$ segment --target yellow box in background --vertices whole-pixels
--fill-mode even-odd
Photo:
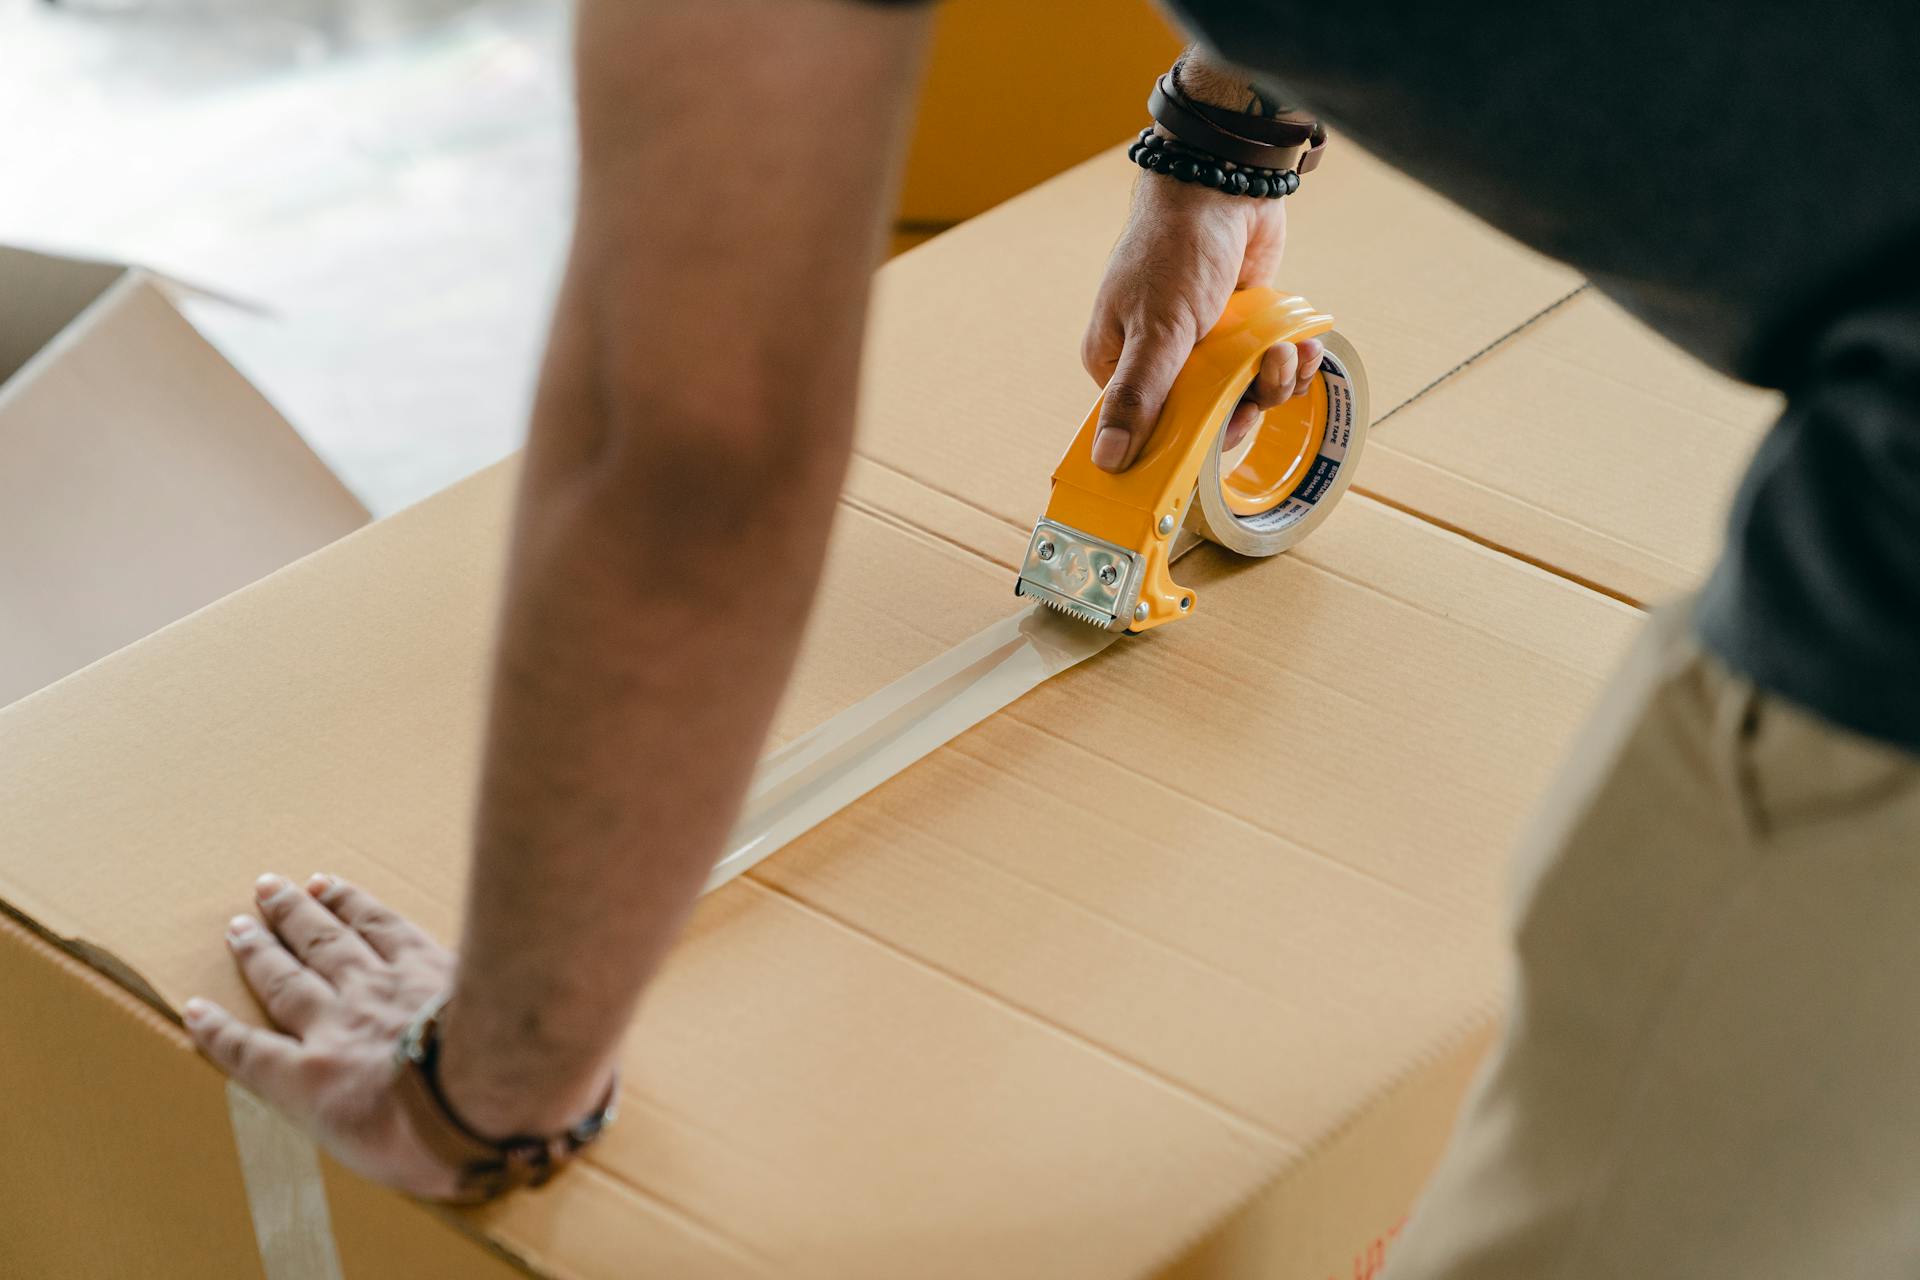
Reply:
[[[930,234],[972,216],[1122,140],[1146,123],[1145,101],[1153,83],[1178,54],[1182,41],[1148,1],[1035,3],[1030,0],[949,0],[940,6],[903,187],[898,230],[905,236]],[[895,252],[911,245],[896,236]]]

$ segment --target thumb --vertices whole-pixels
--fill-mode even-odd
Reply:
[[[1095,465],[1110,472],[1123,471],[1134,462],[1149,438],[1171,386],[1192,351],[1195,341],[1189,332],[1169,327],[1140,328],[1129,332],[1112,376],[1106,384],[1091,452]]]

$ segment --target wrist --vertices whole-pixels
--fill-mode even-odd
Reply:
[[[1127,159],[1145,171],[1227,198],[1252,197],[1254,204],[1277,199],[1297,191],[1300,180],[1296,171],[1257,164],[1248,157],[1275,158],[1243,142],[1238,144],[1248,149],[1230,156],[1193,146],[1180,138],[1167,124],[1156,122],[1156,126],[1143,130],[1137,141],[1128,148]],[[1151,105],[1158,111],[1166,108],[1164,99],[1157,90]]]
[[[1250,219],[1257,217],[1267,206],[1265,202],[1251,201],[1201,184],[1164,180],[1162,175],[1143,171],[1136,185],[1135,206],[1151,211],[1158,218],[1218,221],[1223,218]]]
[[[573,1068],[550,1066],[538,1071],[502,1070],[509,1055],[497,1042],[490,1045],[462,1032],[468,1007],[462,1005],[462,1020],[451,1021],[441,1042],[436,1065],[437,1084],[455,1118],[478,1135],[495,1141],[525,1135],[542,1136],[565,1132],[595,1112],[607,1096],[616,1068],[611,1056]]]
[[[1184,60],[1156,82],[1146,105],[1154,123],[1128,151],[1129,160],[1143,169],[1229,193],[1260,198],[1277,198],[1297,191],[1301,173],[1318,165],[1326,134],[1318,121],[1288,119],[1283,113],[1267,109],[1266,100],[1246,84],[1247,109],[1204,105],[1182,81],[1182,72],[1189,69]],[[1212,96],[1219,99],[1233,96],[1215,86]]]
[[[1255,87],[1244,71],[1216,60],[1196,47],[1182,55],[1175,68],[1181,92],[1191,100],[1202,105],[1268,119],[1312,123],[1313,114]]]
[[[522,1187],[544,1185],[601,1135],[614,1118],[617,1108],[616,1082],[610,1079],[594,1109],[578,1120],[550,1128],[536,1106],[524,1110],[525,1126],[509,1110],[493,1120],[506,1126],[495,1137],[473,1118],[474,1097],[467,1098],[468,1115],[450,1098],[443,1077],[449,1002],[443,995],[426,1003],[409,1022],[393,1051],[397,1072],[392,1084],[393,1098],[418,1147],[445,1171],[452,1185],[432,1188],[437,1197],[460,1203],[481,1203]]]

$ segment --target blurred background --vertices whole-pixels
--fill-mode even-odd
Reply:
[[[549,0],[0,0],[0,243],[140,264],[199,288],[188,315],[269,397],[377,515],[387,514],[493,461],[519,444],[570,213],[572,146],[567,58],[568,5]],[[941,8],[893,243],[897,253],[1130,135],[1144,121],[1144,97],[1179,45],[1147,0],[948,0]],[[1004,147],[1017,114],[1039,110],[1055,122],[1045,146]]]

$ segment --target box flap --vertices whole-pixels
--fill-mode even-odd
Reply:
[[[29,366],[0,389],[0,675],[0,705],[29,693],[360,526],[366,512],[278,414],[139,273],[0,250],[0,270],[47,283],[26,296],[40,299],[42,321],[60,313],[106,278],[110,282]],[[0,326],[34,318],[32,306],[14,312],[14,293],[0,293]]]
[[[125,268],[116,264],[56,256],[0,245],[0,390],[33,357],[75,320],[117,280],[125,274]]]

